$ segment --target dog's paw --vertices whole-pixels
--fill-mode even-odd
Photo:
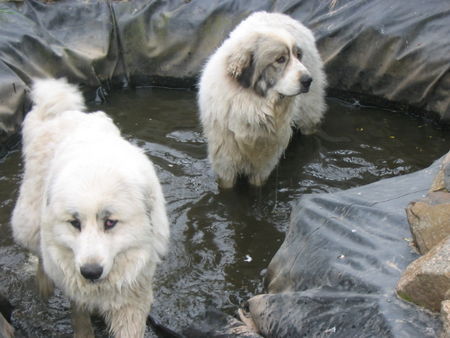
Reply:
[[[226,179],[219,177],[217,180],[220,188],[223,189],[231,189],[235,184],[235,179]]]
[[[302,135],[311,135],[316,133],[319,129],[320,124],[319,123],[317,124],[306,126],[300,126],[299,128]]]
[[[263,185],[265,182],[267,178],[267,176],[257,175],[253,175],[249,177],[249,182],[251,185],[259,187]]]
[[[74,332],[74,338],[95,338],[95,335],[93,330],[92,327],[87,327],[89,328],[81,328],[78,330]]]
[[[94,332],[91,321],[89,312],[86,311],[80,308],[73,302],[71,302],[71,316],[72,324],[74,331],[74,338],[95,338]]]

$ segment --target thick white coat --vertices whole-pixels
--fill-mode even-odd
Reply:
[[[218,175],[221,186],[228,188],[232,186],[240,173],[249,177],[250,183],[260,185],[265,181],[277,163],[288,144],[292,133],[292,126],[298,127],[304,135],[313,133],[322,119],[326,108],[324,97],[326,80],[321,59],[316,47],[312,32],[300,23],[286,15],[275,13],[258,12],[251,15],[237,26],[223,43],[209,59],[203,70],[199,84],[198,102],[202,127],[208,142],[208,155],[214,170]],[[258,95],[252,88],[244,88],[233,75],[236,70],[230,67],[230,60],[240,62],[239,58],[252,48],[253,38],[255,33],[272,38],[276,37],[288,45],[299,45],[303,52],[301,63],[297,60],[288,66],[282,79],[269,90],[265,96]],[[298,91],[298,73],[309,74],[313,80],[309,92],[294,96]]]
[[[64,80],[36,80],[32,92],[33,108],[27,115],[23,123],[23,154],[25,165],[24,177],[12,218],[12,227],[15,240],[39,256],[43,264],[45,274],[68,296],[78,309],[89,312],[95,310],[103,314],[113,334],[122,337],[143,337],[146,317],[152,302],[152,281],[156,265],[166,251],[169,237],[169,224],[166,214],[163,193],[152,163],[140,149],[122,138],[118,129],[104,112],[85,113],[84,101],[78,89]],[[92,282],[80,275],[80,266],[88,263],[95,263],[103,266],[103,273],[98,281]],[[103,217],[119,220],[114,228],[105,231]],[[80,221],[81,231],[70,224],[75,214]]]

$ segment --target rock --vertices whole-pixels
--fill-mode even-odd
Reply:
[[[425,254],[435,245],[440,242],[445,238],[450,235],[450,193],[442,191],[438,191],[434,192],[430,192],[424,199],[410,203],[406,210],[411,232],[420,253]]]
[[[442,162],[441,167],[439,172],[436,176],[434,180],[430,189],[430,192],[441,191],[445,191],[450,192],[450,151],[445,157]]]
[[[442,302],[441,307],[441,318],[443,325],[443,331],[441,337],[442,338],[450,338],[450,300],[446,300]]]
[[[441,306],[441,302],[445,300],[450,289],[450,236],[437,245],[425,255],[416,260],[409,265],[399,281],[397,287],[397,294],[403,299],[414,303],[436,312],[440,311]]]
[[[444,184],[447,191],[450,192],[450,163],[447,163],[443,170],[444,174]]]

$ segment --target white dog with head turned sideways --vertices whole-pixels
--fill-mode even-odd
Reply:
[[[320,56],[317,50],[312,32],[300,23],[286,15],[277,13],[257,12],[250,16],[238,25],[210,58],[205,66],[200,79],[198,98],[202,127],[208,142],[208,156],[223,188],[229,188],[233,186],[238,175],[244,175],[248,177],[251,184],[258,186],[264,183],[274,168],[289,142],[292,132],[292,126],[298,127],[304,135],[313,133],[321,121],[326,107],[324,100],[326,81]]]
[[[148,313],[152,302],[152,281],[156,265],[166,251],[169,237],[169,227],[162,190],[152,163],[140,149],[122,138],[118,129],[104,112],[85,113],[84,99],[78,89],[63,80],[48,79],[35,81],[31,94],[34,105],[23,122],[23,152],[25,168],[23,179],[11,222],[15,240],[39,256],[37,280],[41,294],[47,298],[52,292],[54,283],[70,298],[72,306],[72,319],[76,337],[94,337],[89,315],[93,311],[102,314],[113,335],[117,337],[143,337]]]

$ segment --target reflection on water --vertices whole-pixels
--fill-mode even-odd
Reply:
[[[206,159],[206,145],[198,124],[194,92],[178,90],[146,89],[112,91],[106,104],[92,105],[91,109],[101,109],[111,114],[127,138],[142,148],[154,162],[165,193],[172,229],[170,252],[159,268],[155,282],[155,302],[151,313],[163,323],[177,330],[188,325],[210,307],[218,308],[233,314],[240,302],[262,291],[263,272],[282,241],[288,224],[291,205],[301,194],[341,190],[373,182],[383,178],[409,173],[426,167],[450,149],[450,138],[446,133],[405,115],[371,108],[354,107],[335,100],[329,100],[329,111],[322,129],[317,135],[307,136],[295,135],[282,160],[262,189],[250,188],[244,183],[229,191],[220,191],[215,183],[214,176]],[[46,304],[39,301],[33,285],[33,259],[21,248],[13,244],[8,222],[18,188],[21,170],[20,151],[14,151],[0,162],[0,290],[7,295],[16,307],[14,315],[15,325],[29,337],[70,336],[71,332],[68,301],[59,293]]]

